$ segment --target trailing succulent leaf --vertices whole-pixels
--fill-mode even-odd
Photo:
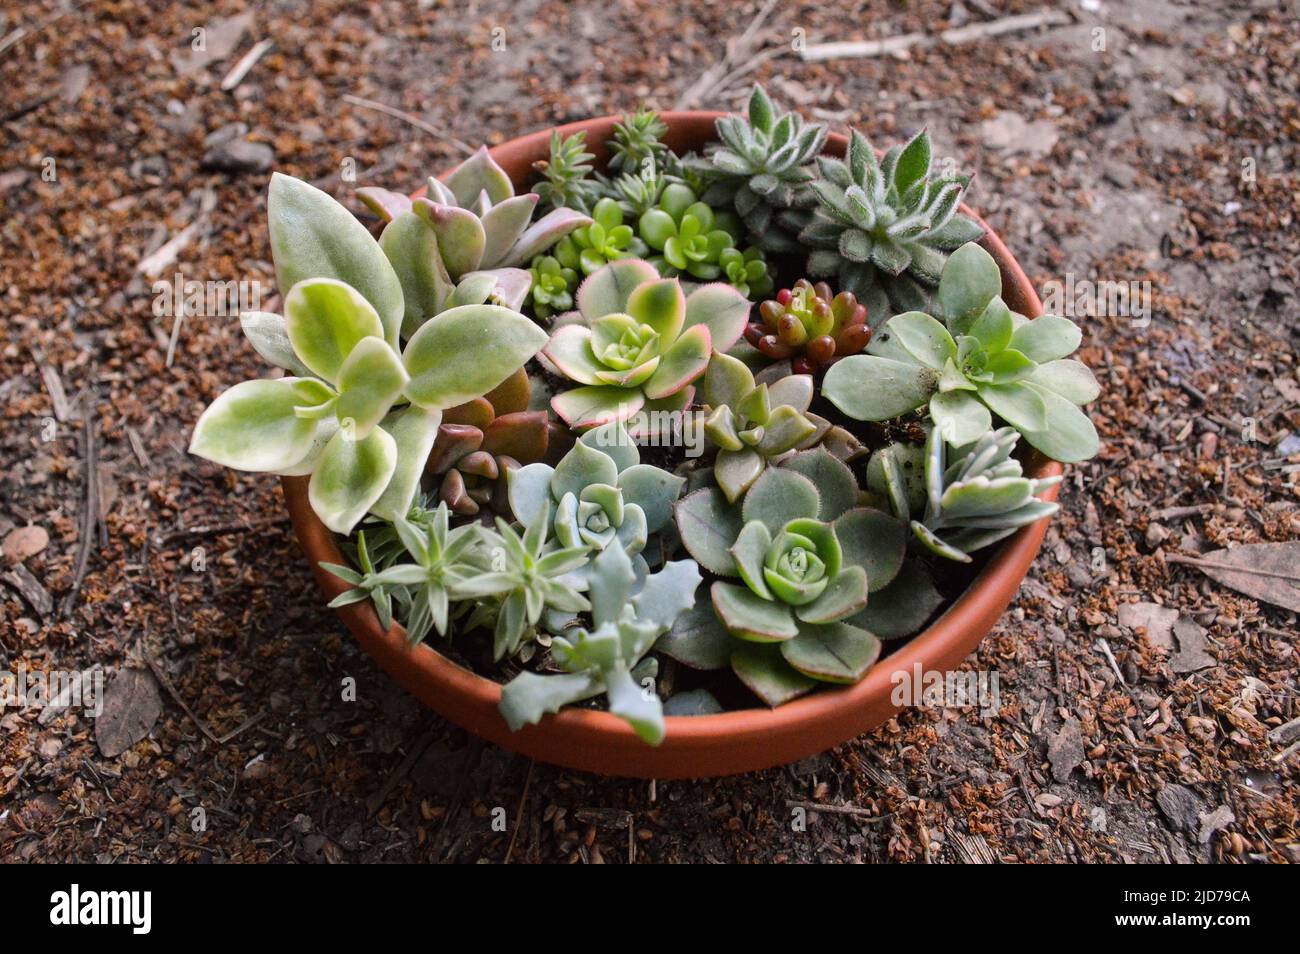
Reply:
[[[381,627],[386,633],[393,621],[391,585],[379,578],[380,569],[372,558],[364,530],[357,534],[356,551],[356,561],[359,571],[348,566],[322,561],[319,566],[351,585],[348,589],[332,600],[327,607],[333,609],[368,600],[372,603]]]
[[[790,375],[771,383],[755,384],[755,379],[744,363],[730,355],[715,353],[702,380],[701,397],[710,410],[704,428],[705,433],[718,450],[714,468],[714,477],[730,504],[742,497],[771,461],[797,448],[813,445],[829,428],[829,422],[807,412],[815,390],[811,376],[804,374]]]
[[[801,249],[792,233],[797,232],[814,200],[810,187],[815,175],[812,162],[825,145],[827,130],[822,124],[806,123],[795,113],[778,114],[762,87],[756,85],[748,103],[748,118],[732,115],[719,119],[715,125],[721,142],[710,146],[705,156],[682,163],[711,184],[701,198],[710,206],[732,205],[748,230],[748,239],[768,252],[793,252]]]
[[[658,668],[654,658],[643,659],[655,642],[693,603],[701,579],[697,565],[691,560],[668,562],[660,571],[640,579],[624,549],[609,546],[594,559],[590,576],[591,625],[571,629],[551,641],[551,660],[563,672],[549,676],[523,671],[503,688],[499,711],[513,730],[539,721],[545,713],[558,711],[562,706],[605,693],[610,712],[626,721],[644,741],[657,746],[664,737],[663,707],[651,684]]]
[[[555,256],[547,255],[534,258],[530,270],[530,282],[529,297],[535,316],[540,319],[546,319],[555,314],[571,310],[574,304],[573,293],[577,288],[580,278],[576,268],[565,266]]]
[[[585,149],[585,131],[562,138],[558,131],[551,131],[549,159],[536,162],[533,167],[544,179],[531,189],[540,197],[543,204],[551,209],[570,208],[589,215],[599,195],[599,184],[592,176],[594,155]]]
[[[925,446],[925,499],[923,519],[909,521],[914,534],[927,549],[941,557],[962,562],[971,562],[970,552],[1002,540],[1020,528],[1056,513],[1059,504],[1037,499],[1040,492],[1062,481],[1060,476],[1038,479],[1024,477],[1020,462],[1011,456],[1019,436],[1013,427],[989,431],[974,442],[954,450],[952,464],[946,462],[948,444],[937,428],[932,430]],[[902,485],[908,480],[894,458],[883,461],[882,468],[890,485]],[[891,496],[896,514],[905,521],[911,517],[911,502],[905,495]]]
[[[427,472],[439,478],[438,498],[460,516],[475,516],[485,507],[497,514],[508,515],[506,474],[519,467],[539,461],[547,454],[552,430],[545,410],[528,410],[531,382],[522,367],[495,389],[482,397],[445,411],[426,466]]]
[[[609,144],[610,156],[608,167],[611,172],[628,172],[643,168],[648,159],[654,165],[660,163],[668,150],[666,145],[659,140],[669,129],[655,111],[642,107],[634,114],[623,117],[622,121],[615,124],[612,139]]]
[[[670,521],[673,506],[686,480],[654,466],[640,463],[638,448],[620,421],[587,432],[554,468],[542,462],[508,472],[509,500],[516,519],[528,529],[541,520],[551,520],[550,530],[561,545],[599,551],[615,546],[633,557],[642,551],[650,534],[657,533]]]
[[[624,213],[618,202],[606,196],[597,201],[593,210],[594,221],[589,225],[578,228],[560,240],[553,249],[553,255],[564,268],[581,271],[585,275],[591,275],[610,261],[625,258],[642,258],[648,250],[645,244],[624,221]]]
[[[906,527],[886,513],[856,506],[857,490],[851,471],[827,452],[819,449],[798,454],[785,466],[767,469],[750,488],[738,515],[717,489],[705,488],[686,497],[676,506],[677,525],[686,549],[701,565],[721,577],[740,577],[740,584],[719,579],[710,590],[714,613],[726,631],[746,643],[781,644],[768,649],[734,644],[728,662],[742,681],[769,705],[778,705],[811,689],[820,681],[851,683],[861,678],[879,654],[879,641],[870,632],[844,621],[866,607],[869,591],[884,588],[900,572],[906,545]],[[713,639],[705,622],[691,618],[695,639],[662,639],[659,648],[688,664],[700,645]]]
[[[764,301],[759,308],[761,321],[748,325],[744,334],[746,341],[772,360],[790,360],[795,373],[812,373],[840,358],[860,352],[870,341],[872,332],[866,322],[867,309],[858,303],[852,291],[832,296],[831,288],[824,282],[813,284],[801,278],[792,289],[782,289],[774,300]]]
[[[1078,406],[1094,400],[1100,391],[1092,372],[1080,362],[1066,358],[1078,347],[1082,333],[1070,319],[1046,314],[1032,321],[1012,312],[997,293],[1000,283],[996,262],[981,247],[971,243],[954,253],[945,267],[936,299],[947,324],[921,312],[908,312],[891,318],[874,336],[867,355],[852,356],[834,364],[823,381],[824,395],[846,414],[860,420],[885,421],[926,404],[937,431],[954,447],[971,443],[992,428],[992,413],[1017,429],[1031,445],[1053,459],[1069,462],[1091,458],[1099,450],[1096,430]]]
[[[548,547],[548,529],[551,522],[549,512],[532,523],[522,535],[500,517],[496,517],[496,532],[483,528],[482,548],[488,555],[488,569],[464,581],[458,588],[460,598],[482,601],[470,618],[470,624],[492,620],[494,629],[494,661],[517,652],[525,639],[535,636],[537,626],[547,609],[569,614],[583,612],[592,607],[582,592],[585,582],[572,574],[588,562],[590,550],[587,546]]]
[[[691,384],[705,372],[712,349],[729,349],[739,337],[748,313],[748,302],[737,290],[722,284],[703,285],[685,296],[677,278],[661,279],[651,264],[640,259],[621,259],[605,266],[586,279],[577,294],[578,313],[553,333],[542,354],[561,374],[582,386],[555,395],[550,405],[568,426],[581,431],[614,421],[626,421],[642,412],[652,426],[665,418],[661,412],[678,412],[690,405],[694,390]]]
[[[358,197],[386,222],[391,224],[402,211],[411,211],[430,227],[445,272],[453,282],[474,271],[522,267],[575,229],[592,223],[590,218],[574,208],[558,207],[533,223],[533,212],[541,198],[534,192],[516,196],[510,179],[484,147],[447,175],[445,183],[434,177],[428,178],[426,195],[411,200],[384,189],[366,188],[356,190]],[[427,238],[420,241],[421,246],[428,246]]]
[[[981,225],[956,211],[970,177],[957,175],[931,177],[931,141],[924,130],[907,143],[891,148],[881,161],[864,135],[853,130],[846,160],[819,156],[820,177],[810,185],[816,196],[816,209],[798,237],[803,244],[814,249],[808,260],[808,271],[815,276],[836,276],[838,288],[855,293],[877,324],[892,314],[927,308],[930,291],[938,282],[948,252],[983,235]]]
[[[484,571],[483,555],[475,551],[481,541],[479,528],[475,525],[450,528],[447,505],[441,504],[427,524],[416,524],[399,517],[392,522],[398,539],[413,562],[395,564],[375,573],[365,549],[364,532],[358,536],[358,555],[364,575],[333,564],[321,565],[355,586],[331,602],[330,607],[345,605],[369,596],[379,610],[381,603],[380,622],[386,630],[391,622],[391,598],[395,595],[401,605],[408,645],[417,645],[433,630],[443,637],[448,635],[452,602],[463,597],[458,588],[464,580]]]

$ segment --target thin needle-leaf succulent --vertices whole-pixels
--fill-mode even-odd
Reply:
[[[552,131],[549,148],[549,159],[535,163],[533,168],[543,176],[543,181],[534,186],[532,191],[540,197],[544,206],[553,210],[567,208],[589,215],[600,194],[599,184],[592,176],[594,155],[586,150],[585,131],[562,138],[558,131]]]

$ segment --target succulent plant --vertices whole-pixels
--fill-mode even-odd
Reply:
[[[531,384],[527,375],[521,368],[491,392],[470,402],[446,410],[426,466],[427,471],[439,478],[438,498],[456,513],[465,516],[477,515],[484,506],[499,514],[509,514],[505,476],[512,470],[540,460],[546,455],[551,438],[546,411],[528,411]]]
[[[683,163],[712,184],[701,198],[712,207],[730,204],[743,221],[750,240],[768,252],[792,252],[801,250],[790,229],[802,223],[815,198],[809,189],[814,177],[812,162],[825,145],[827,130],[822,124],[806,123],[795,113],[778,114],[762,87],[756,85],[748,103],[748,119],[732,115],[719,119],[715,125],[721,142],[708,147],[706,156]]]
[[[584,612],[592,607],[581,591],[584,584],[572,576],[573,571],[587,564],[590,551],[586,546],[560,547],[548,546],[548,529],[551,521],[548,514],[531,524],[522,536],[502,518],[496,518],[496,533],[483,529],[482,547],[489,556],[487,569],[457,585],[460,598],[482,600],[470,618],[469,626],[492,619],[494,630],[494,660],[499,660],[518,651],[525,638],[534,635],[544,612],[549,609],[567,613]]]
[[[540,197],[543,204],[552,209],[570,208],[588,215],[599,196],[599,184],[592,176],[594,155],[585,149],[585,131],[562,138],[558,131],[551,131],[549,159],[534,163],[533,169],[541,174],[543,181],[534,186],[532,191]]]
[[[685,297],[677,279],[660,279],[653,266],[643,260],[625,259],[612,262],[586,279],[577,294],[578,313],[554,332],[542,354],[561,374],[583,386],[556,394],[550,405],[571,428],[584,430],[613,421],[625,421],[643,411],[652,420],[663,418],[653,412],[679,412],[688,406],[693,397],[692,383],[705,372],[712,349],[727,350],[738,340],[748,312],[748,301],[734,288],[717,283],[701,286]]]
[[[975,441],[993,427],[991,411],[1018,430],[1031,445],[1054,459],[1067,462],[1088,459],[1098,451],[1097,431],[1078,407],[1095,399],[1100,391],[1092,372],[1079,361],[1066,359],[1080,343],[1081,331],[1070,319],[1046,314],[1032,321],[1011,311],[998,294],[1001,276],[994,260],[973,242],[953,254],[944,269],[935,300],[946,322],[917,311],[895,316],[878,330],[866,354],[844,358],[827,371],[822,393],[846,414],[860,420],[880,421],[899,416],[926,404],[935,427],[949,443],[957,447]]]
[[[734,249],[736,240],[731,233],[717,226],[713,210],[684,185],[672,184],[665,187],[655,208],[648,210],[639,219],[638,230],[645,243],[657,253],[649,259],[662,276],[669,277],[684,274],[699,280],[716,280],[722,273],[720,258],[727,249]]]
[[[724,657],[738,677],[767,704],[776,706],[812,689],[820,681],[851,683],[863,677],[880,652],[876,636],[847,620],[865,609],[869,592],[884,589],[900,573],[906,546],[906,525],[887,513],[858,506],[858,489],[850,469],[823,449],[796,454],[787,464],[765,470],[736,509],[713,487],[696,491],[677,503],[676,522],[687,552],[703,567],[721,577],[739,577],[739,583],[720,578],[711,588],[712,619],[696,610],[682,624],[691,639],[679,640],[673,632],[658,647],[688,665],[698,665],[705,656]],[[718,646],[719,629],[742,642]],[[701,655],[700,643],[718,648]]]
[[[722,279],[735,288],[748,298],[752,299],[771,292],[775,284],[764,255],[761,249],[752,246],[742,251],[735,248],[724,249],[719,255],[718,260]]]
[[[540,720],[545,713],[558,711],[562,706],[606,693],[610,712],[626,720],[643,740],[656,746],[664,738],[663,707],[650,682],[658,672],[655,658],[644,658],[659,636],[669,629],[680,615],[693,605],[701,576],[693,560],[667,562],[660,571],[644,577],[640,585],[631,560],[621,547],[603,549],[592,564],[589,589],[591,625],[574,627],[551,641],[551,661],[562,671],[555,674],[520,673],[503,688],[499,710],[513,731]]]
[[[623,117],[622,121],[615,124],[612,139],[609,145],[610,155],[608,167],[611,172],[626,172],[642,168],[647,160],[658,164],[669,150],[660,140],[669,128],[652,109],[642,108],[634,114]]]
[[[811,186],[818,202],[812,217],[798,237],[812,249],[806,268],[814,276],[836,276],[837,288],[854,293],[877,323],[894,313],[927,308],[930,291],[937,283],[948,252],[983,236],[982,226],[956,211],[970,177],[954,175],[931,178],[931,141],[924,130],[904,145],[892,147],[881,161],[864,135],[853,130],[846,161],[820,156],[817,161],[821,175]]]
[[[815,442],[829,427],[829,422],[807,413],[813,396],[813,381],[810,375],[789,375],[772,383],[755,384],[754,376],[743,362],[730,355],[715,353],[702,380],[700,396],[710,410],[704,428],[705,433],[718,450],[714,468],[715,479],[729,502],[733,503],[743,495],[760,475],[769,461],[795,449]]]
[[[648,250],[645,243],[637,237],[630,226],[624,224],[623,210],[614,199],[606,197],[596,202],[593,212],[594,221],[589,225],[581,227],[559,240],[552,252],[562,267],[579,270],[586,275],[592,274],[611,261],[624,258],[642,258]]]
[[[389,190],[367,187],[357,190],[358,197],[386,222],[392,223],[401,212],[412,212],[430,226],[444,270],[453,282],[475,271],[524,266],[576,228],[591,224],[591,218],[572,208],[559,207],[532,223],[533,211],[541,198],[534,192],[516,196],[510,179],[484,147],[450,173],[445,183],[431,176],[427,182],[427,195],[412,199]]]
[[[552,532],[561,545],[599,551],[615,544],[633,557],[645,547],[649,535],[660,531],[671,519],[673,505],[686,481],[660,468],[640,463],[639,451],[620,421],[587,432],[554,468],[542,463],[533,463],[508,474],[509,502],[516,518],[525,528],[544,518],[552,519]]]
[[[359,570],[348,566],[324,561],[320,562],[320,566],[350,585],[349,589],[345,591],[330,602],[328,608],[338,608],[366,600],[370,601],[379,620],[381,628],[387,632],[393,621],[391,584],[380,578],[381,569],[372,558],[364,529],[358,533],[356,538],[355,561]]]
[[[579,274],[577,269],[565,266],[553,255],[535,257],[530,268],[530,299],[536,318],[545,319],[573,308],[573,294],[579,282]]]
[[[438,507],[428,524],[413,524],[399,516],[392,523],[398,537],[413,562],[396,564],[375,573],[365,550],[364,533],[358,535],[358,553],[364,575],[339,565],[322,563],[323,567],[354,586],[330,603],[331,608],[370,598],[378,608],[381,602],[385,608],[378,615],[385,631],[391,623],[391,596],[396,596],[401,606],[409,645],[418,645],[433,629],[441,636],[448,636],[451,602],[462,597],[457,588],[466,579],[483,571],[482,557],[475,559],[474,547],[481,541],[477,525],[450,528],[448,507],[444,504]]]
[[[790,360],[795,373],[812,373],[847,355],[858,353],[869,343],[872,332],[866,321],[867,311],[850,291],[833,295],[829,286],[821,281],[815,285],[802,278],[791,289],[782,289],[775,299],[764,301],[758,309],[762,321],[749,324],[743,334],[746,340],[766,356],[775,360]]]
[[[656,162],[650,161],[641,164],[636,170],[619,176],[608,183],[604,191],[611,198],[617,201],[625,214],[633,219],[639,219],[645,212],[657,206],[663,191],[668,182]]]
[[[1024,477],[1020,462],[1011,456],[1020,435],[1012,427],[989,431],[973,443],[953,450],[953,463],[947,464],[947,443],[937,428],[932,430],[926,443],[924,469],[925,499],[923,519],[909,521],[914,534],[923,545],[936,555],[960,562],[972,562],[969,553],[997,542],[1023,527],[1058,511],[1058,504],[1037,499],[1038,493],[1062,481],[1060,476],[1039,479]],[[913,506],[906,489],[907,480],[894,457],[884,461],[881,467],[895,513],[902,519],[910,519]]]

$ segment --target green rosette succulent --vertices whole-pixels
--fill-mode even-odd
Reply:
[[[800,241],[813,249],[806,268],[814,276],[835,276],[837,289],[852,292],[868,308],[873,328],[891,314],[927,308],[931,291],[938,282],[948,252],[983,236],[983,227],[956,211],[970,177],[958,175],[931,177],[931,142],[925,130],[904,145],[892,147],[880,161],[865,136],[853,130],[846,160],[820,156],[817,161],[821,175],[811,186],[818,202],[811,219],[799,234]]]
[[[627,172],[643,168],[647,162],[660,164],[668,151],[667,146],[659,140],[669,129],[655,111],[642,107],[634,114],[625,116],[614,127],[612,139],[609,144],[610,156],[608,167],[611,172]]]
[[[534,257],[530,269],[530,284],[529,299],[537,318],[546,319],[558,313],[567,312],[573,308],[573,293],[579,284],[580,278],[577,269],[564,265],[554,255]]]
[[[657,746],[664,738],[663,706],[658,695],[648,689],[657,673],[657,660],[646,655],[655,643],[693,603],[701,578],[697,565],[691,560],[669,561],[656,574],[638,574],[624,549],[610,546],[598,554],[591,565],[589,596],[591,620],[566,630],[551,640],[551,661],[560,673],[544,675],[523,671],[503,687],[499,711],[513,730],[538,722],[546,713],[559,711],[560,707],[605,693],[611,713],[625,720],[645,742]]]
[[[677,503],[676,522],[685,548],[700,565],[721,578],[711,586],[709,612],[698,607],[661,640],[658,648],[689,666],[707,668],[728,664],[740,679],[766,703],[777,706],[814,688],[818,682],[853,683],[863,677],[880,653],[879,639],[853,621],[868,605],[868,593],[886,588],[903,566],[907,535],[905,525],[887,513],[859,506],[859,492],[850,468],[820,447],[794,456],[785,464],[765,470],[736,508],[714,487],[696,491]]]
[[[553,250],[554,256],[564,268],[581,271],[584,275],[591,275],[611,261],[626,258],[643,258],[647,251],[647,246],[624,221],[624,213],[618,202],[607,197],[597,201],[593,210],[593,223],[577,229],[557,242]]]
[[[570,208],[589,215],[593,206],[599,197],[600,187],[598,182],[592,178],[594,155],[585,149],[585,131],[562,138],[558,131],[552,131],[549,146],[549,159],[534,164],[534,169],[541,174],[542,180],[531,190],[540,197],[543,205],[552,209]]]
[[[657,253],[649,259],[662,276],[669,277],[685,274],[700,280],[713,280],[723,275],[719,257],[728,249],[734,249],[736,240],[731,233],[717,226],[715,214],[709,206],[698,200],[694,192],[684,185],[672,184],[665,187],[655,208],[649,210],[640,217],[637,229],[645,243]]]
[[[868,465],[869,480],[874,469],[900,519],[909,520],[914,535],[929,551],[944,558],[961,562],[971,562],[970,552],[992,545],[1027,525],[1056,513],[1060,505],[1038,499],[1038,494],[1062,481],[1060,476],[1039,479],[1024,477],[1021,463],[1011,456],[1020,436],[1012,427],[989,431],[971,444],[954,449],[948,464],[948,443],[936,428],[931,431],[924,452],[923,519],[910,519],[916,509],[916,493],[898,455],[886,455]]]
[[[705,157],[686,160],[682,164],[711,184],[701,198],[712,207],[733,206],[748,232],[748,239],[768,252],[794,252],[802,250],[795,237],[815,199],[810,187],[815,177],[813,161],[825,145],[827,130],[822,124],[806,123],[795,113],[779,114],[761,86],[756,85],[749,101],[747,117],[728,115],[715,122],[720,142],[708,147]]]
[[[284,316],[255,311],[241,316],[241,325],[256,351],[291,374],[282,378],[243,382],[222,393],[198,418],[191,441],[190,453],[240,470],[310,477],[309,498],[316,513],[330,530],[347,534],[368,511],[388,519],[406,515],[417,490],[420,473],[437,433],[442,411],[492,390],[536,353],[546,336],[531,320],[506,308],[488,304],[456,305],[431,319],[399,350],[399,331],[404,310],[400,280],[369,232],[328,195],[301,181],[277,174],[272,180],[268,214],[277,279],[286,290]],[[466,363],[460,352],[474,348],[478,360]]]
[[[672,507],[686,480],[651,465],[640,463],[638,448],[621,423],[615,422],[586,433],[554,468],[544,463],[533,463],[508,473],[509,502],[516,518],[526,529],[542,518],[552,520],[551,532],[560,545],[599,551],[615,545],[634,557],[645,547],[649,535],[660,531],[671,519]]]
[[[884,421],[926,405],[937,430],[954,447],[976,441],[992,428],[992,413],[1014,427],[1034,448],[1059,461],[1069,462],[1089,459],[1099,450],[1096,429],[1079,407],[1097,398],[1100,388],[1088,367],[1068,357],[1080,344],[1081,332],[1071,320],[1048,314],[1032,320],[1012,312],[1000,297],[1000,273],[991,256],[972,242],[953,254],[944,269],[935,301],[944,322],[922,312],[909,312],[891,318],[869,344],[868,354],[847,357],[830,367],[823,382],[823,394],[843,412],[859,420]]]
[[[811,446],[829,429],[829,422],[808,412],[814,391],[811,375],[788,375],[769,384],[756,384],[752,373],[744,363],[730,355],[715,353],[702,380],[700,396],[710,410],[703,429],[705,434],[718,450],[713,472],[719,487],[732,504],[744,494],[770,462],[795,449]]]
[[[762,250],[751,246],[743,251],[733,248],[724,249],[719,255],[718,261],[723,280],[751,300],[771,292],[775,284]]]
[[[664,414],[683,411],[693,398],[693,383],[705,372],[712,351],[729,349],[741,335],[748,312],[748,302],[737,290],[719,283],[702,285],[685,296],[677,278],[661,279],[652,265],[640,259],[623,259],[608,264],[585,280],[577,294],[578,313],[555,320],[559,326],[543,350],[543,356],[562,375],[582,386],[554,395],[550,406],[572,429],[585,430],[613,421],[627,421],[635,415],[651,422],[664,421]]]

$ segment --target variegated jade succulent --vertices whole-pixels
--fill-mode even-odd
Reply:
[[[796,113],[779,114],[761,86],[756,86],[748,103],[748,118],[730,115],[716,121],[720,143],[708,147],[705,157],[684,162],[710,185],[701,198],[712,207],[732,205],[748,231],[748,239],[769,252],[795,252],[802,248],[794,237],[815,200],[810,187],[816,173],[812,163],[825,144],[827,129],[820,124],[806,123]]]
[[[789,375],[771,383],[756,384],[752,373],[744,363],[730,355],[715,353],[702,380],[700,397],[710,410],[703,431],[718,449],[713,475],[729,502],[736,502],[757,479],[769,461],[800,447],[811,445],[829,428],[829,422],[808,412],[814,389],[810,375]]]
[[[430,226],[443,267],[453,281],[475,271],[524,267],[574,229],[591,224],[591,219],[577,210],[560,207],[532,223],[533,212],[540,199],[534,192],[516,196],[510,179],[484,147],[454,170],[444,182],[430,176],[426,195],[414,199],[388,190],[371,187],[359,188],[356,195],[387,223],[395,220],[402,212],[412,212]]]
[[[873,634],[845,620],[865,609],[869,592],[882,589],[894,579],[902,566],[906,540],[906,526],[887,513],[857,506],[857,485],[848,467],[822,449],[797,454],[785,465],[765,470],[736,509],[713,487],[695,491],[677,504],[676,522],[686,549],[702,566],[721,577],[739,577],[740,583],[722,579],[712,584],[712,607],[719,626],[739,641],[730,648],[729,663],[739,678],[764,701],[773,707],[811,690],[818,681],[849,683],[859,680],[879,655],[879,642]],[[709,621],[696,614],[687,623],[698,641],[716,640]],[[689,666],[698,663],[697,649],[687,648],[683,655]],[[671,637],[660,648],[676,657],[679,649]]]
[[[835,364],[826,374],[822,393],[846,414],[859,420],[884,421],[926,405],[936,428],[948,442],[956,447],[974,442],[991,429],[993,413],[1017,429],[1032,446],[1058,461],[1078,461],[1092,457],[1098,450],[1097,431],[1079,408],[1099,396],[1097,382],[1085,364],[1067,358],[1079,345],[1082,333],[1070,319],[1046,314],[1032,321],[1011,311],[1000,296],[1001,278],[995,261],[973,242],[952,255],[944,269],[935,300],[944,322],[919,311],[895,316],[879,329],[865,355],[852,356]]]
[[[272,180],[268,213],[277,280],[286,291],[284,316],[258,312],[240,316],[244,331],[260,354],[291,373],[288,377],[239,383],[218,397],[196,422],[189,452],[236,469],[311,477],[308,493],[314,510],[331,530],[347,534],[368,511],[391,520],[405,515],[418,488],[418,480],[444,410],[488,392],[525,363],[545,341],[545,334],[523,315],[493,304],[460,305],[444,311],[424,324],[399,352],[399,330],[404,312],[401,286],[391,265],[367,230],[328,195],[301,181],[277,174]],[[462,354],[473,347],[478,359],[465,363]]]
[[[866,322],[867,311],[850,291],[833,295],[829,286],[823,282],[813,284],[801,278],[791,289],[782,289],[774,300],[764,301],[758,309],[762,321],[749,324],[744,334],[747,341],[772,360],[790,360],[795,373],[811,373],[844,356],[860,352],[870,340],[872,332]]]
[[[633,557],[645,547],[649,535],[658,532],[671,519],[672,507],[685,483],[685,479],[640,461],[638,448],[619,421],[587,432],[554,468],[544,463],[535,463],[508,473],[510,507],[521,524],[529,529],[537,520],[551,519],[553,536],[565,547],[585,547],[596,552],[615,544]]]
[[[722,284],[703,285],[686,297],[677,279],[661,279],[652,265],[640,259],[613,261],[585,280],[577,294],[578,313],[556,321],[560,324],[542,353],[564,376],[582,386],[554,395],[551,408],[571,427],[582,431],[612,421],[625,421],[643,411],[648,413],[683,411],[693,398],[693,384],[705,371],[712,351],[729,349],[740,336],[748,311],[748,302],[737,290]]]
[[[928,308],[930,292],[937,283],[948,252],[983,236],[982,226],[956,211],[970,177],[955,175],[931,177],[931,142],[924,130],[905,145],[892,147],[880,161],[864,135],[853,131],[846,160],[818,157],[820,177],[811,184],[818,202],[811,220],[800,233],[800,241],[817,250],[809,256],[807,269],[814,276],[835,276],[838,289],[852,292],[867,307],[873,322],[878,323],[894,313]]]
[[[658,572],[648,575],[638,574],[622,547],[606,547],[594,558],[589,579],[590,624],[576,626],[551,640],[551,660],[562,672],[546,675],[523,671],[503,688],[499,710],[513,730],[540,720],[544,714],[557,711],[563,706],[605,693],[610,712],[628,722],[643,740],[655,746],[664,738],[663,706],[657,694],[647,690],[647,682],[657,676],[657,659],[646,656],[658,637],[695,603],[695,592],[701,579],[697,565],[689,560],[667,562]]]

